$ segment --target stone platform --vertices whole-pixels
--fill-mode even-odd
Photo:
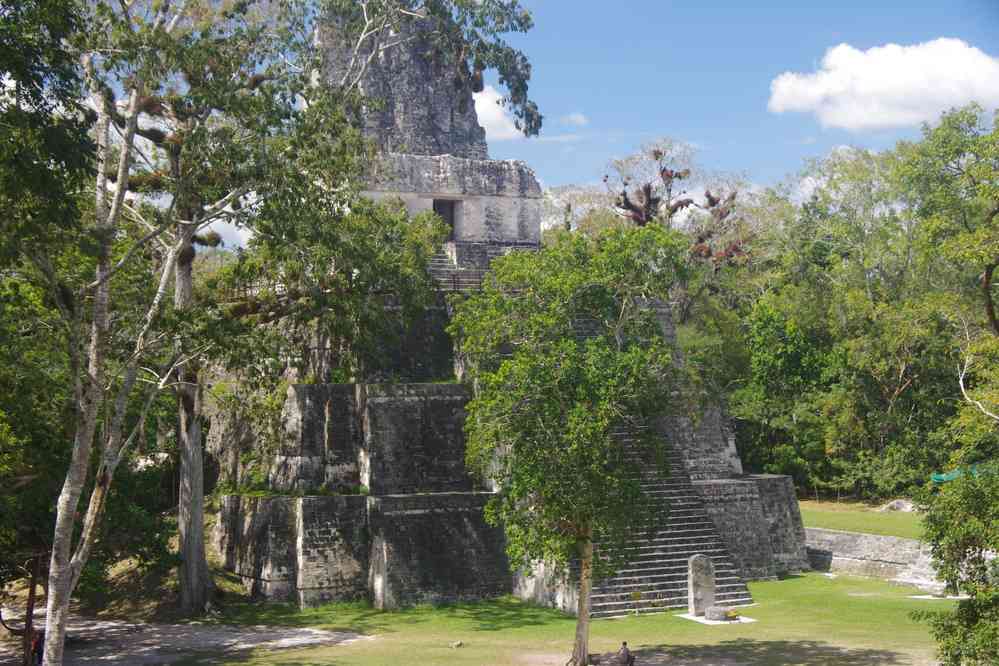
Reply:
[[[231,495],[222,497],[216,540],[226,568],[240,576],[247,590],[259,597],[311,606],[329,602],[370,599],[378,609],[392,609],[422,603],[440,603],[496,597],[511,592],[511,577],[505,556],[502,530],[485,524],[482,510],[489,493],[458,492],[372,497],[359,496],[253,497]]]

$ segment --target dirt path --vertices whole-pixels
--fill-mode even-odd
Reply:
[[[343,644],[373,638],[352,632],[330,631],[316,629],[266,626],[232,626],[194,623],[190,624],[136,624],[114,621],[81,619],[70,622],[64,666],[146,665],[168,664],[202,653],[236,653],[252,649],[281,649]],[[3,641],[0,645],[0,665],[5,666],[19,664],[20,654],[15,643]]]

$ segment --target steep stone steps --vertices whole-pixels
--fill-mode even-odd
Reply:
[[[476,291],[481,288],[482,281],[487,271],[483,269],[458,267],[443,251],[432,256],[429,262],[429,271],[441,290],[448,292],[461,292]]]
[[[628,563],[612,577],[595,582],[591,599],[591,618],[610,618],[636,614],[662,612],[687,606],[687,575],[688,559],[695,554],[705,554],[711,558],[715,566],[717,606],[734,606],[752,603],[752,598],[731,557],[690,480],[680,456],[670,449],[662,462],[669,475],[665,477],[657,466],[646,462],[638,453],[628,453],[628,458],[640,467],[640,484],[646,496],[662,504],[664,512],[660,522],[653,529],[637,535],[621,547],[630,557]],[[622,431],[615,438],[628,449],[634,452],[635,433]],[[599,558],[600,546],[597,542],[594,554]]]

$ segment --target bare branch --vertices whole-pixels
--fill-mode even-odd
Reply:
[[[965,385],[965,378],[972,361],[972,357],[969,353],[965,358],[964,364],[960,366],[958,374],[959,384],[962,394],[966,401],[972,405],[986,416],[996,421],[999,421],[999,415],[988,410],[982,402],[974,399],[969,394]]]

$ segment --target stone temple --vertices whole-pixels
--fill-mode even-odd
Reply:
[[[283,434],[276,450],[256,451],[268,459],[271,496],[224,496],[215,538],[227,569],[241,577],[247,589],[260,597],[312,605],[330,601],[367,599],[379,608],[486,598],[509,594],[575,612],[574,589],[558,571],[511,572],[507,564],[502,530],[484,522],[483,507],[491,494],[465,473],[463,424],[470,391],[463,384],[432,381],[453,375],[454,361],[442,298],[439,308],[431,308],[420,332],[396,351],[393,383],[292,385],[283,408]],[[435,60],[421,23],[414,23],[404,44],[373,58],[361,81],[363,92],[384,102],[366,111],[365,131],[384,151],[366,187],[367,197],[400,197],[412,213],[433,209],[450,225],[451,236],[430,267],[442,293],[477,289],[492,259],[510,251],[539,249],[542,193],[534,174],[523,162],[491,160],[468,85],[456,86],[454,70]],[[664,419],[660,429],[671,445],[669,477],[649,470],[642,481],[647,491],[668,501],[668,517],[652,537],[635,538],[633,562],[615,577],[594,585],[592,616],[603,617],[687,607],[687,559],[694,554],[708,555],[715,565],[718,605],[736,605],[752,602],[744,582],[806,569],[805,535],[790,477],[743,474],[728,421],[720,408],[710,408],[692,417]],[[219,461],[222,477],[239,484],[242,455],[256,446],[254,436],[221,413],[213,423],[208,451]],[[321,35],[329,81],[337,81],[349,54],[339,47],[334,26]],[[344,489],[365,487],[368,494],[337,494]]]

